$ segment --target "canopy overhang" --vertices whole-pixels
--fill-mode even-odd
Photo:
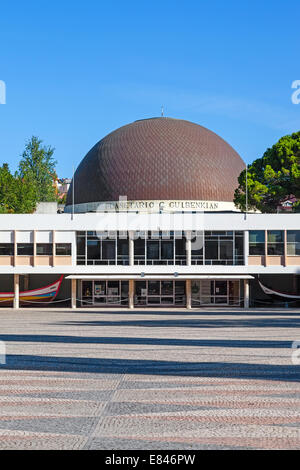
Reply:
[[[225,275],[209,274],[182,274],[178,273],[164,274],[149,274],[142,272],[141,273],[129,274],[114,274],[88,275],[82,274],[70,275],[66,277],[66,279],[87,280],[247,280],[254,279],[254,276],[246,274]]]

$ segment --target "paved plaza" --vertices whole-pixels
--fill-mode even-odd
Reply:
[[[13,311],[0,309],[0,339],[6,343],[6,365],[0,365],[0,449],[270,449],[300,449],[300,365],[293,365],[291,358],[292,342],[300,339],[300,310],[248,310],[191,310],[96,310],[92,309],[28,310]]]

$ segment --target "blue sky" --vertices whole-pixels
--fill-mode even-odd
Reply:
[[[89,149],[110,131],[135,120],[159,115],[163,103],[166,115],[193,121],[215,131],[233,146],[248,163],[257,158],[283,135],[300,130],[300,105],[292,105],[291,98],[293,80],[300,79],[299,60],[299,3],[288,0],[196,1],[192,0],[112,1],[14,1],[0,3],[0,79],[5,81],[7,88],[7,104],[0,106],[0,163],[8,162],[15,171],[26,140],[35,134],[56,148],[55,154],[59,176],[72,176],[72,165],[77,166]]]

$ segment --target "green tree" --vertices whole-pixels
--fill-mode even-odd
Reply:
[[[262,157],[256,160],[248,166],[247,178],[248,198],[248,210],[258,210],[265,213],[270,212],[276,212],[278,205],[283,198],[292,194],[300,199],[300,131],[283,137],[274,145],[266,151]],[[235,191],[234,202],[239,209],[245,211],[246,207],[246,170],[243,170],[238,178],[239,186]],[[299,211],[300,205],[298,202],[293,209]]]
[[[34,136],[27,142],[27,143],[20,162],[19,165],[19,175],[22,181],[26,181],[31,183],[35,189],[36,197],[36,202],[49,202],[57,200],[56,189],[54,183],[56,179],[56,175],[55,166],[57,162],[53,159],[54,148],[43,146],[41,140]]]
[[[16,205],[16,180],[14,176],[10,172],[8,164],[4,163],[0,168],[0,213],[13,213]]]
[[[17,172],[14,176],[10,171],[8,164],[4,163],[0,169],[0,213],[29,213],[34,211],[36,205],[35,188],[30,181],[25,178],[21,179]]]

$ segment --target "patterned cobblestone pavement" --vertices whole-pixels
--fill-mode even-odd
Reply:
[[[293,365],[291,359],[291,343],[300,339],[300,310],[261,311],[195,310],[146,310],[140,311],[79,309],[75,312],[70,310],[22,310],[18,312],[0,309],[0,340],[6,343],[6,364],[0,365],[0,449],[247,449],[300,449],[300,365]]]

